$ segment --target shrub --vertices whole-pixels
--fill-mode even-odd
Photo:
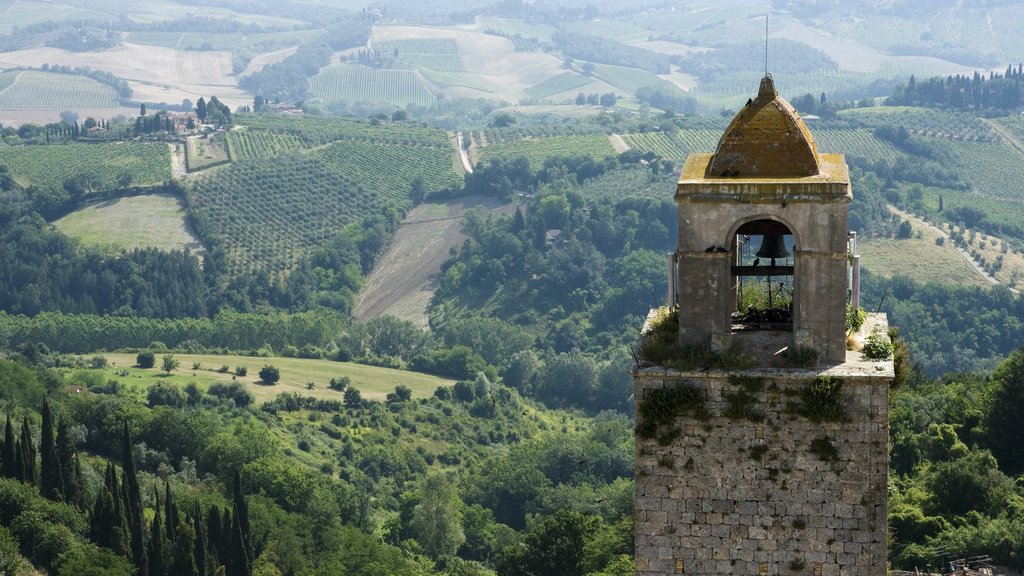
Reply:
[[[228,399],[233,400],[236,406],[243,407],[250,405],[254,399],[253,395],[241,383],[235,382],[214,382],[208,389],[208,394],[227,400]]]
[[[280,372],[278,368],[268,365],[266,365],[258,371],[259,377],[261,382],[265,384],[272,385],[278,382],[280,378]]]
[[[866,339],[863,346],[863,354],[870,359],[875,359],[880,360],[889,358],[892,353],[892,344],[888,337],[875,330]]]
[[[136,361],[136,365],[141,368],[151,368],[155,366],[155,354],[150,351],[142,352],[137,355]]]
[[[240,366],[236,367],[234,372],[236,376],[243,377],[247,375],[247,367],[245,366]]]

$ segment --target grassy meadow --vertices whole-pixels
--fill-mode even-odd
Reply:
[[[118,198],[90,205],[53,222],[55,226],[64,233],[88,246],[121,248],[128,250],[136,248],[155,248],[163,250],[180,250],[187,247],[194,249],[199,246],[199,241],[188,229],[185,223],[184,212],[179,199],[170,195],[155,194]]]
[[[180,368],[168,375],[160,369],[163,355],[156,352],[156,365],[151,369],[136,368],[136,353],[106,353],[108,367],[101,369],[106,378],[117,380],[142,395],[152,386],[171,383],[182,386],[194,381],[204,391],[214,382],[236,380],[243,383],[254,396],[257,404],[271,400],[281,393],[292,392],[323,399],[342,400],[342,392],[329,389],[328,384],[332,378],[350,377],[350,386],[359,390],[365,399],[381,400],[398,385],[405,385],[411,389],[414,398],[429,397],[438,387],[454,384],[452,380],[415,372],[319,359],[306,359],[279,357],[251,357],[247,356],[173,353],[174,358],[180,362]],[[280,369],[280,381],[274,385],[260,385],[258,372],[265,365],[271,365]],[[236,376],[232,373],[241,365],[247,368],[247,376]],[[226,372],[219,372],[225,366],[229,367]],[[313,389],[307,386],[312,381]]]

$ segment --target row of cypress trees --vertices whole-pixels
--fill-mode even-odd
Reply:
[[[120,476],[112,462],[107,462],[103,485],[91,507],[88,538],[97,545],[109,549],[133,563],[136,576],[251,576],[253,553],[247,503],[241,491],[239,474],[235,474],[231,508],[222,510],[212,505],[204,516],[198,502],[182,514],[168,482],[164,482],[163,497],[154,485],[155,514],[152,521],[146,522],[130,434],[126,423],[122,439],[123,458]],[[52,500],[65,502],[86,510],[80,461],[67,421],[61,418],[54,433],[53,415],[48,402],[44,400],[38,454],[34,444],[28,418],[23,419],[19,435],[15,434],[11,416],[7,417],[0,457],[0,474],[38,487],[42,496]]]

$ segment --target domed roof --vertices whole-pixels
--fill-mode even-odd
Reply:
[[[713,156],[707,166],[705,177],[713,178],[730,177],[761,177],[778,178],[811,176],[819,174],[818,153],[814,138],[797,112],[788,102],[779,96],[770,75],[766,75],[761,81],[757,97],[741,109],[724,133]]]

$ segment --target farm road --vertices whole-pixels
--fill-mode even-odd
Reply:
[[[514,204],[499,204],[495,199],[474,196],[456,199],[445,203],[430,203],[421,205],[410,211],[397,230],[384,254],[379,258],[357,300],[353,313],[354,318],[363,321],[389,314],[426,328],[428,324],[426,311],[427,305],[439,283],[441,266],[450,256],[449,250],[462,244],[466,237],[461,232],[462,215],[470,208],[481,205],[496,213],[514,210]]]

